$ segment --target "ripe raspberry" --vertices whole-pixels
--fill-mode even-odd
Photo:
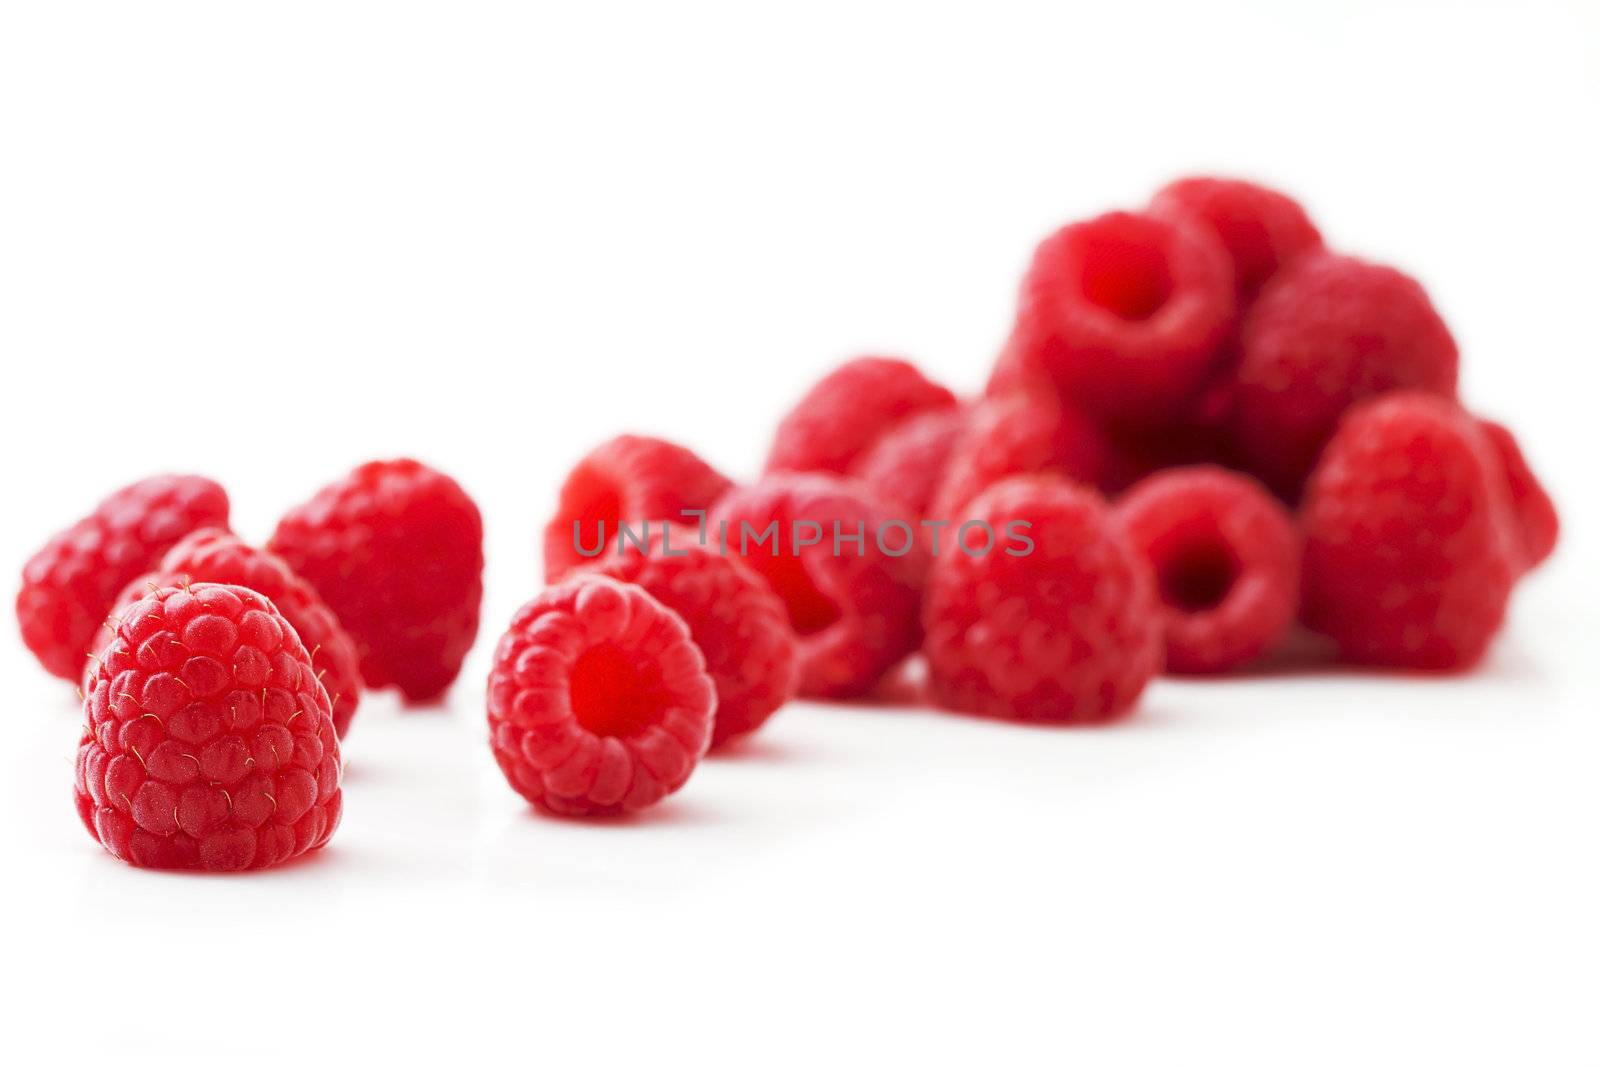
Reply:
[[[211,526],[226,528],[230,507],[222,486],[201,476],[155,476],[122,488],[101,502],[91,514],[55,536],[26,563],[15,607],[25,643],[49,673],[74,681],[81,679],[94,638],[126,583],[152,568],[164,552],[190,531]]]
[[[1213,466],[1169,468],[1138,483],[1117,503],[1116,515],[1134,550],[1151,563],[1159,592],[1168,670],[1190,673],[1220,672],[1245,664],[1276,644],[1292,625],[1299,602],[1300,536],[1287,510],[1252,478]]]
[[[213,871],[267,868],[325,844],[341,814],[341,754],[325,691],[298,636],[265,596],[243,587],[204,583],[186,589],[164,588],[151,593],[129,609],[85,685],[86,730],[77,754],[75,799],[82,822],[111,854],[135,866]]]
[[[544,538],[544,565],[546,582],[556,581],[571,568],[590,561],[617,533],[620,524],[640,524],[654,520],[685,523],[684,511],[707,511],[732,483],[688,449],[657,438],[623,434],[596,447],[572,469],[561,488],[557,512],[546,527]]]
[[[711,744],[713,748],[756,729],[794,694],[799,674],[799,651],[784,604],[761,577],[734,558],[720,554],[715,544],[700,545],[695,528],[654,528],[644,548],[622,545],[619,554],[595,565],[593,572],[638,586],[683,619],[702,654],[716,690],[716,711]]]
[[[1266,287],[1242,324],[1234,412],[1236,438],[1249,468],[1285,499],[1296,500],[1304,480],[1343,412],[1357,400],[1390,390],[1417,389],[1453,398],[1457,379],[1457,349],[1449,331],[1416,281],[1393,269],[1326,252],[1313,252],[1300,257]]]
[[[932,562],[923,608],[929,689],[939,703],[961,710],[1010,719],[1086,723],[1107,721],[1128,712],[1161,662],[1161,630],[1149,568],[1134,553],[1096,492],[1052,476],[1021,476],[997,483],[969,504],[968,514],[994,531],[993,549],[984,554],[981,527],[962,537],[965,549],[941,554]]]
[[[455,678],[477,632],[482,594],[483,528],[478,508],[454,480],[412,459],[367,462],[284,516],[267,546],[316,589],[357,645],[363,681],[373,689],[395,684],[408,701],[426,701],[440,696]]]
[[[897,358],[861,357],[846,362],[815,384],[779,424],[766,466],[766,471],[810,471],[843,474],[885,433],[906,417],[924,411],[956,407],[957,400],[949,390],[926,379],[913,364]]]
[[[711,528],[722,552],[733,555],[762,576],[782,600],[800,643],[800,694],[841,699],[863,695],[917,647],[919,587],[925,562],[913,522],[891,514],[858,483],[820,474],[773,475],[754,485],[737,487],[726,494],[713,511]]]
[[[1004,478],[1018,474],[1053,473],[1095,487],[1107,481],[1114,469],[1114,456],[1109,439],[1089,418],[1058,403],[1051,395],[1035,391],[1023,391],[980,401],[970,416],[965,432],[953,447],[931,514],[936,519],[956,521],[964,517],[965,506],[985,489]]]
[[[1115,212],[1062,228],[1040,245],[1022,284],[1015,326],[990,394],[1009,382],[1037,371],[1050,379],[1063,399],[1104,419],[1140,425],[1158,424],[1179,411],[1206,379],[1235,315],[1234,284],[1226,251],[1212,234],[1190,220]]]
[[[876,498],[893,506],[901,517],[915,519],[927,514],[945,471],[951,453],[966,424],[967,412],[964,408],[939,408],[908,417],[884,434],[858,458],[852,469],[852,476],[862,481]]]
[[[1305,252],[1322,247],[1322,237],[1299,204],[1280,192],[1249,182],[1223,178],[1193,177],[1173,181],[1158,192],[1151,202],[1152,213],[1187,216],[1198,220],[1220,239],[1232,262],[1239,305],[1247,305],[1279,268]]]
[[[641,588],[585,573],[548,589],[518,611],[498,645],[489,678],[487,699],[491,747],[510,785],[541,810],[560,815],[615,815],[647,808],[682,786],[704,753],[711,738],[716,700],[714,685],[684,621]]]
[[[1306,541],[1303,569],[1302,619],[1313,629],[1333,637],[1345,658],[1355,662],[1413,669],[1444,670],[1467,668],[1479,660],[1499,627],[1523,556],[1512,523],[1505,475],[1493,445],[1475,421],[1446,398],[1403,391],[1365,402],[1345,415],[1307,484],[1301,519]]]
[[[1541,563],[1553,552],[1559,536],[1559,518],[1553,502],[1529,466],[1513,434],[1504,426],[1488,420],[1480,420],[1479,425],[1497,451],[1506,474],[1514,518],[1523,552],[1524,565],[1530,569]]]
[[[360,701],[360,659],[354,643],[316,591],[275,554],[250,546],[231,533],[213,528],[193,532],[168,551],[151,573],[133,581],[124,590],[111,614],[116,617],[146,596],[153,587],[187,586],[198,582],[243,586],[269,599],[295,631],[310,654],[313,665],[330,698],[332,718],[338,735],[342,740]],[[105,643],[109,643],[113,630],[102,626]]]

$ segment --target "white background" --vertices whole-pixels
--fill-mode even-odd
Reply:
[[[111,488],[154,471],[200,469],[228,484],[240,532],[260,540],[281,511],[363,458],[412,453],[456,474],[482,504],[490,535],[484,634],[445,710],[403,712],[389,695],[368,697],[348,739],[347,819],[322,857],[255,877],[211,878],[132,871],[103,854],[78,826],[68,795],[78,716],[69,688],[41,674],[13,634],[0,643],[5,693],[0,1041],[24,1063],[78,1059],[594,1062],[1597,1063],[1600,930],[1595,436],[1600,22],[1592,5],[1375,2],[1314,16],[1282,3],[1063,6],[888,4],[78,4],[6,4],[0,22],[0,439],[6,463],[0,562],[10,568]],[[793,705],[739,756],[711,760],[656,816],[618,827],[534,817],[496,774],[480,708],[489,648],[515,607],[538,590],[537,537],[565,468],[593,443],[625,429],[676,437],[738,477],[756,471],[776,417],[837,359],[870,349],[908,353],[957,388],[980,386],[1031,245],[1053,224],[1144,198],[1165,179],[1196,169],[1255,175],[1302,196],[1332,243],[1415,272],[1461,339],[1466,398],[1516,427],[1563,507],[1561,553],[1519,591],[1510,628],[1478,674],[1442,681],[1331,675],[1154,684],[1138,717],[1112,731],[1032,730],[907,709]]]

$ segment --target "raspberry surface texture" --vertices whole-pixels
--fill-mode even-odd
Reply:
[[[1134,485],[1117,503],[1115,513],[1134,550],[1149,562],[1156,579],[1169,671],[1190,673],[1221,672],[1249,663],[1280,641],[1294,620],[1298,609],[1301,544],[1294,520],[1281,503],[1253,478],[1212,466],[1170,468]]]
[[[85,731],[77,753],[75,801],[84,825],[111,854],[133,866],[222,872],[266,868],[321,847],[335,830],[341,814],[341,753],[326,693],[299,638],[266,597],[243,587],[203,583],[185,589],[161,588],[129,607],[85,684]]]
[[[1205,381],[1235,317],[1234,281],[1227,253],[1213,234],[1189,219],[1115,212],[1064,227],[1040,244],[1021,286],[1015,326],[988,392],[1003,392],[1020,379],[1042,376],[1052,382],[1064,401],[1117,424],[1157,425],[1181,409]]]
[[[561,487],[556,515],[548,522],[543,539],[545,580],[553,583],[573,567],[592,561],[616,536],[622,523],[638,530],[652,520],[693,524],[696,520],[685,511],[706,512],[733,483],[686,448],[658,438],[623,434],[596,447],[574,467]]]
[[[1332,637],[1348,661],[1425,671],[1468,668],[1480,660],[1500,626],[1523,556],[1512,519],[1504,471],[1493,445],[1476,422],[1447,399],[1419,393],[1397,393],[1363,403],[1345,417],[1309,480],[1301,515],[1306,545],[1303,566],[1302,619],[1313,629]]]
[[[932,561],[923,608],[929,689],[937,703],[956,709],[1008,719],[1086,724],[1109,721],[1128,713],[1162,661],[1161,626],[1150,569],[1133,551],[1103,500],[1093,490],[1051,476],[1018,476],[989,487],[967,509],[973,520],[985,522],[997,534],[993,549],[984,553],[962,550],[942,554]],[[1005,534],[1023,522],[1027,545]],[[981,547],[985,540],[973,533],[968,548]]]
[[[909,417],[888,431],[859,458],[852,468],[852,476],[862,481],[876,498],[891,506],[904,518],[919,518],[927,514],[944,474],[951,454],[966,425],[967,411],[961,408],[940,408]]]
[[[477,633],[482,595],[483,525],[477,506],[453,479],[414,460],[400,459],[365,463],[283,517],[267,546],[316,589],[358,647],[362,679],[371,689],[395,685],[409,701],[427,701],[439,697],[455,679]]]
[[[964,431],[952,448],[932,511],[933,518],[952,521],[961,519],[968,503],[991,485],[1014,474],[1056,473],[1087,485],[1100,486],[1112,478],[1118,464],[1110,439],[1090,417],[1057,401],[1050,393],[1028,390],[987,398],[975,406]]]
[[[1213,177],[1192,177],[1176,180],[1159,190],[1151,204],[1152,213],[1181,215],[1196,219],[1217,236],[1229,254],[1232,263],[1237,297],[1241,305],[1247,304],[1280,268],[1305,252],[1322,247],[1322,237],[1301,206],[1285,194],[1251,182]]]
[[[342,740],[359,704],[361,687],[359,656],[354,642],[316,591],[275,554],[249,545],[228,531],[204,528],[187,536],[164,555],[153,572],[135,580],[124,590],[111,614],[114,620],[156,587],[183,587],[198,583],[236,585],[251,589],[270,600],[300,638],[329,697],[335,730]],[[113,630],[102,626],[101,633],[109,643]]]
[[[710,533],[720,548],[762,576],[782,600],[799,643],[801,665],[799,691],[803,695],[837,699],[866,695],[889,671],[914,651],[919,640],[918,605],[925,559],[915,522],[894,515],[858,482],[820,474],[772,475],[756,484],[732,489],[714,509]]]
[[[948,389],[928,380],[913,364],[902,359],[885,357],[861,357],[846,362],[815,384],[779,423],[766,465],[767,471],[848,473],[856,461],[885,433],[906,417],[929,410],[954,408],[958,401]]]
[[[714,543],[700,545],[696,528],[667,527],[653,530],[643,549],[626,543],[595,566],[593,572],[639,586],[684,620],[705,661],[716,691],[716,711],[711,744],[713,748],[756,730],[794,694],[799,678],[799,650],[784,604],[760,576],[730,555],[722,555]]]
[[[189,474],[152,477],[122,488],[101,502],[92,513],[55,536],[25,564],[15,607],[24,641],[48,672],[76,683],[86,668],[88,654],[119,595],[126,584],[152,568],[164,552],[190,531],[207,527],[227,527],[230,501],[222,487],[209,479]]]
[[[1343,412],[1358,400],[1391,390],[1421,390],[1452,398],[1456,391],[1458,354],[1450,332],[1417,281],[1391,268],[1324,251],[1303,255],[1267,286],[1242,322],[1234,404],[1235,437],[1248,467],[1284,498],[1293,501]]]
[[[497,648],[489,679],[487,703],[492,752],[512,787],[539,809],[557,815],[618,815],[648,808],[684,785],[711,740],[716,702],[715,687],[685,621],[639,587],[581,572],[519,609]]]
[[[1530,569],[1542,563],[1553,552],[1559,538],[1560,522],[1554,503],[1529,465],[1514,435],[1504,425],[1488,420],[1480,420],[1480,427],[1496,450],[1504,469],[1525,566]]]

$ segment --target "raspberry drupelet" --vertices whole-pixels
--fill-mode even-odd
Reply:
[[[655,804],[684,785],[711,741],[716,702],[715,687],[685,621],[639,587],[581,572],[520,608],[497,647],[488,682],[487,704],[492,752],[511,786],[539,809],[556,815],[603,816],[633,813]]]
[[[341,755],[327,696],[299,636],[265,597],[244,587],[203,583],[189,587],[157,589],[128,608],[85,683],[85,730],[77,754],[75,796],[78,813],[91,834],[115,857],[136,866],[221,872],[266,868],[322,846],[337,827],[341,811]]]

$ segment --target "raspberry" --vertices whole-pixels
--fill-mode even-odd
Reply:
[[[124,590],[111,614],[117,616],[147,595],[153,587],[186,586],[199,582],[243,586],[269,599],[295,631],[310,654],[314,668],[327,691],[336,732],[342,740],[360,701],[359,657],[355,645],[321,597],[280,558],[266,550],[254,548],[228,532],[212,528],[193,532],[168,551],[152,573],[135,580]],[[112,629],[104,626],[101,631],[109,642]]]
[[[732,483],[685,447],[652,437],[621,435],[602,444],[585,456],[572,470],[561,487],[557,512],[547,525],[544,536],[544,565],[546,582],[556,581],[567,571],[592,559],[616,534],[621,523],[640,524],[654,520],[683,523],[685,511],[707,511]]]
[[[94,640],[124,585],[152,568],[166,550],[190,531],[211,526],[227,528],[229,503],[225,490],[215,482],[195,475],[151,477],[122,488],[101,502],[91,514],[55,536],[26,563],[16,609],[24,641],[48,672],[76,682],[81,678]]]
[[[482,594],[483,528],[478,508],[454,480],[412,459],[365,463],[283,517],[267,546],[316,589],[356,644],[363,681],[373,689],[395,684],[408,701],[426,701],[440,696],[454,680],[477,632]]]
[[[1190,673],[1220,672],[1245,664],[1278,643],[1295,619],[1299,596],[1300,540],[1292,518],[1282,505],[1251,477],[1210,466],[1193,466],[1162,471],[1136,484],[1116,505],[1116,516],[1134,549],[1150,562],[1157,580],[1168,670]]]
[[[584,573],[549,589],[519,610],[498,645],[489,678],[487,703],[492,752],[511,786],[541,810],[560,815],[615,815],[647,808],[684,785],[711,739],[716,700],[713,682],[683,620],[642,589]]]
[[[711,744],[714,748],[756,729],[793,695],[799,676],[799,653],[784,604],[761,577],[732,557],[722,555],[713,547],[696,543],[696,530],[680,527],[654,529],[644,548],[622,546],[619,556],[596,565],[593,572],[637,585],[684,620],[704,657],[716,690],[716,710]]]
[[[1092,421],[1080,413],[1058,403],[1047,393],[1029,391],[988,398],[976,406],[962,435],[953,448],[931,514],[942,520],[962,519],[965,506],[983,490],[1003,478],[1017,474],[1054,473],[1090,485],[1100,485],[1112,475],[1114,458],[1109,439]]]
[[[1499,627],[1523,555],[1512,524],[1505,475],[1493,445],[1476,422],[1446,398],[1403,391],[1363,403],[1345,416],[1307,484],[1301,518],[1306,542],[1303,567],[1302,619],[1313,629],[1332,637],[1346,659],[1363,664],[1442,671],[1469,667],[1480,659]]]
[[[341,811],[341,755],[326,692],[299,637],[266,597],[244,587],[204,583],[186,589],[160,588],[130,607],[85,684],[86,728],[77,753],[75,795],[78,812],[91,834],[114,856],[138,867],[222,871],[266,868],[322,846],[337,827]]]
[[[800,694],[830,698],[864,696],[885,674],[914,651],[919,640],[917,613],[924,558],[912,521],[893,516],[858,483],[822,474],[772,475],[755,485],[734,488],[717,504],[712,517],[720,551],[733,555],[763,577],[782,600],[800,644]]]
[[[1228,256],[1216,237],[1190,220],[1117,212],[1063,227],[1040,245],[1022,285],[1014,328],[990,394],[1001,390],[1007,382],[1036,373],[1051,379],[1062,398],[1110,421],[1143,425],[1159,424],[1180,410],[1207,378],[1235,315],[1234,284]]]
[[[1241,306],[1247,305],[1277,270],[1301,254],[1322,246],[1322,237],[1299,204],[1280,192],[1246,181],[1219,178],[1195,177],[1176,180],[1158,191],[1151,204],[1153,214],[1188,216],[1199,221],[1219,238],[1231,259],[1238,300]]]
[[[1544,561],[1553,552],[1559,536],[1559,518],[1553,502],[1529,466],[1514,436],[1506,427],[1488,420],[1480,420],[1479,425],[1497,452],[1507,476],[1507,483],[1525,566],[1531,569]]]
[[[853,464],[852,475],[862,481],[877,499],[892,504],[905,518],[919,518],[928,513],[954,447],[966,424],[967,412],[960,408],[939,408],[906,418],[883,435]]]
[[[985,553],[981,528],[962,536],[961,546],[934,559],[929,575],[923,610],[929,689],[938,702],[956,709],[1009,719],[1085,723],[1103,722],[1127,713],[1161,662],[1161,631],[1149,568],[1133,552],[1102,499],[1094,491],[1051,476],[1023,476],[1004,480],[982,493],[967,509],[972,522],[985,522],[994,533],[993,547]]]
[[[807,471],[843,474],[889,429],[910,415],[930,410],[956,407],[957,400],[949,390],[926,379],[917,368],[905,360],[883,357],[861,357],[846,362],[815,384],[780,422],[766,465],[767,472]]]
[[[1457,349],[1449,331],[1416,281],[1393,269],[1326,252],[1304,254],[1269,284],[1246,316],[1241,331],[1234,414],[1237,441],[1250,470],[1286,499],[1296,500],[1304,480],[1343,412],[1358,400],[1390,390],[1413,389],[1454,397],[1457,377]]]

